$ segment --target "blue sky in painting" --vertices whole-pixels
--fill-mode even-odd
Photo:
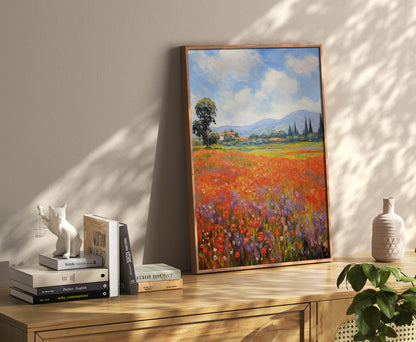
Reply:
[[[321,91],[319,57],[319,48],[315,47],[293,48],[234,49],[222,49],[188,50],[189,75],[192,115],[195,120],[195,105],[203,97],[210,97],[217,106],[217,126],[226,125],[238,125],[251,124],[263,119],[270,118],[279,119],[297,110],[306,110],[321,113]]]

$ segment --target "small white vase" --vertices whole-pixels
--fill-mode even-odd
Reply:
[[[391,262],[399,260],[404,257],[405,239],[405,225],[403,219],[394,212],[394,198],[383,198],[383,213],[379,215],[373,220],[372,231],[372,256],[376,261],[385,262]]]

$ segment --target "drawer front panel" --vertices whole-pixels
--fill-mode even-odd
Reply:
[[[310,341],[310,306],[307,304],[278,307],[274,307],[234,311],[203,315],[118,324],[38,332],[36,341],[70,341],[79,342],[87,340],[91,342],[120,340],[121,341],[214,341],[222,342],[227,341],[277,341],[281,342],[304,341]]]

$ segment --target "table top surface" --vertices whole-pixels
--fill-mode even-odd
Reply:
[[[109,298],[93,299],[69,302],[32,305],[10,296],[8,287],[0,288],[0,318],[11,323],[30,329],[36,329],[48,326],[52,323],[58,328],[73,326],[75,321],[80,327],[99,322],[103,324],[121,322],[220,312],[278,305],[286,305],[352,297],[354,293],[343,285],[338,289],[336,285],[336,279],[347,263],[374,263],[370,255],[354,255],[356,256],[335,257],[332,262],[218,273],[195,275],[183,273],[183,289],[143,293]],[[416,252],[407,251],[402,261],[393,263],[405,273],[413,276],[416,272]]]

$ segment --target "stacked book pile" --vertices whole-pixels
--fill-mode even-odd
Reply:
[[[143,265],[135,267],[136,280],[138,285],[138,292],[145,292],[166,290],[181,289],[183,286],[183,281],[181,277],[181,270],[163,263],[159,263],[157,264],[151,264]]]
[[[11,285],[10,290],[10,294],[27,302],[33,304],[57,302],[95,298],[109,297],[109,292],[108,269],[102,266],[102,257],[95,255],[82,253],[79,257],[67,259],[46,255],[39,255],[39,265],[27,267],[10,267],[9,274]]]
[[[10,294],[32,304],[68,301],[93,298],[112,297],[119,296],[120,292],[127,294],[134,294],[138,292],[127,226],[126,224],[93,215],[84,215],[84,250],[79,257],[66,259],[58,256],[46,255],[39,255],[39,265],[28,267],[10,267],[9,276],[11,281]]]

